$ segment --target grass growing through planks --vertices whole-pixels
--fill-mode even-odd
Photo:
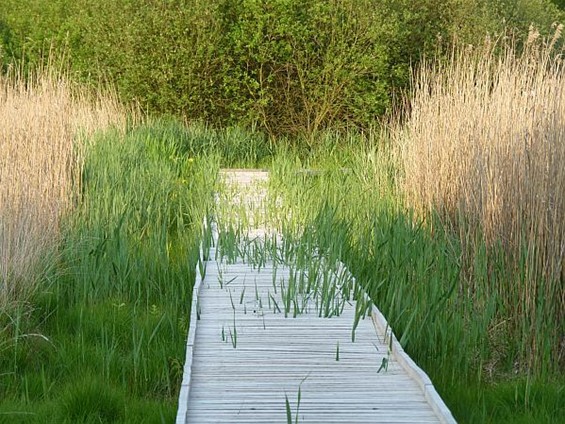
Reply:
[[[290,402],[287,395],[285,393],[285,407],[287,422],[287,424],[299,424],[299,415],[300,407],[302,396],[302,385],[309,376],[309,374],[303,378],[299,384],[297,396],[295,416],[293,422],[292,415],[292,410]]]
[[[76,193],[74,210],[64,218],[56,270],[52,279],[44,283],[29,301],[33,307],[18,323],[18,332],[43,334],[46,339],[28,338],[0,352],[0,367],[3,371],[0,393],[0,422],[20,423],[69,423],[92,422],[115,423],[172,422],[176,414],[176,402],[182,374],[191,295],[203,217],[212,200],[211,186],[215,178],[215,160],[189,157],[186,144],[153,137],[151,128],[146,126],[124,134],[116,131],[105,132],[91,139],[84,152],[80,191]]]
[[[278,225],[284,236],[294,244],[286,250],[315,249],[330,262],[340,258],[383,312],[403,345],[414,359],[428,372],[460,422],[555,422],[563,413],[565,379],[556,358],[545,357],[539,368],[526,369],[515,366],[522,363],[523,330],[531,328],[528,316],[524,315],[519,325],[510,325],[509,308],[515,288],[507,292],[491,288],[508,286],[511,273],[503,256],[488,249],[486,239],[474,253],[472,265],[462,260],[468,253],[459,235],[441,222],[438,213],[424,217],[413,212],[399,183],[399,164],[392,148],[384,138],[378,145],[359,137],[346,154],[335,155],[330,151],[319,153],[314,160],[319,171],[305,173],[296,157],[290,155],[277,157],[273,166],[271,188],[280,198]],[[540,342],[549,345],[555,343],[554,335],[562,328],[554,321],[535,335]],[[542,301],[553,303],[550,310],[557,310],[562,297],[556,296]],[[469,275],[475,283],[474,290],[467,287]],[[506,396],[513,389],[515,397]],[[292,208],[292,214],[282,213]]]
[[[352,281],[346,270],[336,270],[335,256],[332,261],[319,253],[312,240],[308,241],[281,227],[281,220],[290,217],[286,209],[281,213],[282,199],[277,195],[266,195],[268,188],[265,181],[260,180],[248,186],[240,187],[230,181],[231,176],[228,172],[219,188],[216,218],[219,228],[218,252],[222,259],[232,262],[239,259],[260,270],[269,262],[273,267],[273,291],[266,294],[270,308],[275,313],[282,313],[287,317],[315,311],[318,316],[327,318],[341,314],[346,302],[352,295]],[[276,271],[277,264],[283,264],[290,268],[289,276],[278,280]],[[220,272],[219,281],[221,289],[226,284]]]

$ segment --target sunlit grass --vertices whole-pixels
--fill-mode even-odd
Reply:
[[[50,265],[59,244],[61,219],[72,209],[73,187],[76,183],[81,161],[81,147],[78,138],[113,125],[123,127],[125,122],[125,111],[109,93],[101,93],[94,99],[87,91],[73,86],[67,76],[49,67],[33,71],[25,77],[16,72],[5,75],[0,73],[0,310],[7,308],[10,304],[26,301]]]
[[[111,131],[92,137],[84,154],[74,208],[62,221],[61,240],[52,280],[43,282],[29,300],[31,307],[27,315],[16,315],[15,331],[24,334],[39,333],[42,337],[24,337],[0,352],[0,364],[3,371],[0,392],[0,422],[4,417],[11,422],[170,422],[174,417],[184,362],[184,350],[189,322],[191,297],[203,218],[213,199],[211,190],[215,180],[216,160],[189,156],[183,143],[173,143],[149,136],[145,129],[127,132]]]
[[[559,26],[553,39],[541,41],[534,29],[521,52],[511,42],[489,43],[477,49],[466,47],[456,48],[449,62],[425,65],[416,78],[410,120],[397,134],[403,178],[401,184],[409,202],[421,216],[429,217],[437,213],[439,220],[434,225],[443,227],[456,236],[462,247],[460,258],[462,274],[457,291],[466,293],[468,305],[480,315],[489,314],[484,332],[491,353],[481,366],[490,374],[505,363],[507,372],[522,374],[550,373],[565,364],[565,202],[565,74],[562,52],[554,50],[563,28]]]

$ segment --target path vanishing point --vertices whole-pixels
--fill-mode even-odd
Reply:
[[[184,371],[176,424],[237,423],[317,423],[455,423],[454,419],[427,376],[406,354],[390,330],[384,317],[374,305],[369,304],[367,316],[359,320],[352,337],[357,303],[337,293],[330,304],[325,304],[314,296],[300,299],[301,312],[294,317],[293,309],[285,316],[283,304],[291,282],[299,280],[304,273],[292,264],[280,264],[268,260],[259,266],[241,258],[233,260],[222,259],[213,245],[198,268],[194,289]],[[223,170],[220,174],[235,195],[218,201],[230,202],[251,209],[258,207],[266,195],[265,183],[269,173],[258,171]],[[337,265],[325,278],[325,284],[341,287],[353,278],[343,266]],[[247,224],[248,239],[259,239],[269,230],[250,220]],[[213,221],[212,232],[214,241],[219,240],[218,227]],[[339,314],[330,312],[339,308]]]

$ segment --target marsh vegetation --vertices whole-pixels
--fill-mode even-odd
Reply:
[[[234,24],[251,10],[223,1],[224,23],[233,42],[218,41],[219,50],[242,66],[228,69],[206,60],[212,50],[197,50],[204,68],[185,66],[195,78],[167,83],[171,97],[153,98],[152,78],[126,65],[116,81],[120,101],[111,90],[91,88],[86,61],[75,60],[70,73],[61,72],[57,61],[35,68],[40,56],[36,47],[26,46],[30,66],[15,68],[5,59],[0,81],[0,423],[171,422],[175,414],[194,279],[205,216],[222,212],[214,209],[214,192],[223,192],[216,175],[220,167],[268,167],[270,200],[263,216],[238,218],[240,224],[265,218],[282,237],[256,243],[239,244],[237,225],[222,229],[222,255],[245,255],[257,261],[283,254],[323,277],[324,263],[343,262],[390,322],[404,348],[431,377],[459,422],[557,422],[565,413],[565,204],[565,86],[559,25],[548,39],[533,30],[519,41],[502,37],[448,48],[434,56],[431,46],[411,75],[409,62],[398,61],[390,47],[371,44],[372,31],[359,41],[356,60],[382,72],[396,70],[396,80],[382,80],[358,67],[352,87],[338,83],[351,71],[320,59],[313,46],[289,58],[284,47],[312,39],[312,28],[328,28],[321,22],[297,21],[311,32],[293,27],[287,38],[265,38],[272,43],[244,50],[245,37],[253,38],[255,25],[237,29]],[[194,123],[173,117],[155,118],[122,105],[140,92],[146,93],[141,109],[175,113],[195,104]],[[28,24],[0,15],[0,34],[14,51],[24,50],[15,34]],[[101,63],[111,71],[142,51],[135,30],[130,45]],[[276,69],[299,74],[314,63],[318,70],[305,85],[285,86]],[[104,34],[94,31],[77,58],[99,57]],[[269,62],[272,73],[257,87],[253,64]],[[408,92],[400,116],[381,115],[394,110],[392,93]],[[280,122],[275,119],[282,103],[295,99],[304,109],[288,110]],[[488,25],[475,16],[475,27],[463,27],[467,42]],[[290,315],[301,306],[292,292],[280,310]],[[345,55],[348,38],[329,37],[324,40]],[[349,35],[366,23],[341,20]],[[172,50],[159,75],[177,63]],[[413,19],[424,19],[432,9],[422,6]],[[336,83],[334,92],[320,90],[328,79]],[[155,64],[154,48],[141,58]],[[222,93],[214,83],[226,77]],[[188,97],[173,101],[180,88]],[[278,97],[282,85],[291,98]],[[89,25],[96,29],[95,20],[75,23]],[[318,287],[329,294],[337,287]],[[366,53],[374,62],[363,62]]]

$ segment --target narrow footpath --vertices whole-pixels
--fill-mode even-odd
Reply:
[[[391,333],[384,318],[375,306],[369,305],[367,314],[355,324],[357,303],[345,295],[353,279],[344,267],[336,266],[329,272],[320,272],[316,278],[325,289],[302,290],[313,270],[302,270],[293,265],[265,260],[254,261],[247,258],[228,259],[212,246],[207,259],[199,267],[195,284],[184,374],[176,424],[237,423],[456,423],[425,373],[407,356]],[[222,171],[221,176],[236,195],[229,196],[227,209],[243,206],[251,210],[259,205],[267,194],[265,186],[268,173],[256,171]],[[259,239],[271,230],[252,220],[246,221],[248,234]],[[325,295],[327,287],[340,288],[330,297]],[[220,235],[213,224],[213,238],[217,241]]]

